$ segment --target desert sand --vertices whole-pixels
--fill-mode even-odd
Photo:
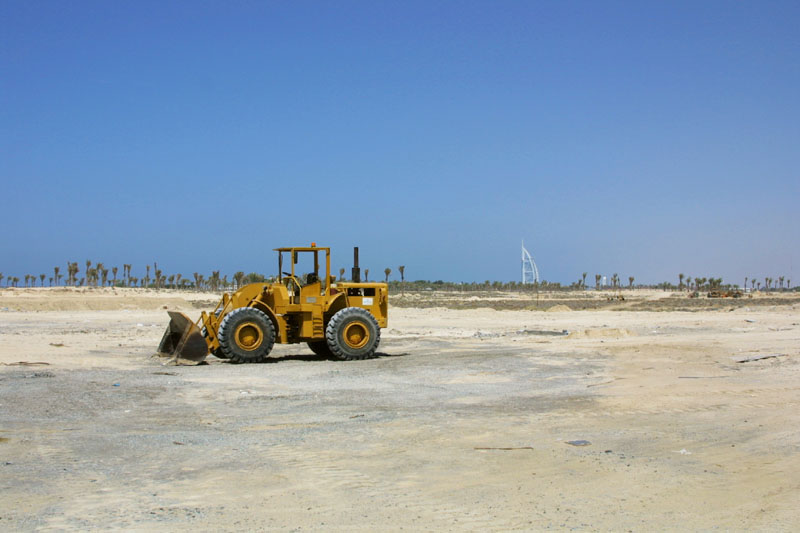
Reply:
[[[168,366],[153,354],[168,320],[165,309],[181,310],[194,317],[217,301],[219,295],[167,291],[45,288],[0,290],[0,531],[121,529],[138,530],[530,531],[535,530],[796,530],[800,517],[800,307],[796,298],[772,294],[737,300],[695,300],[656,291],[627,291],[624,301],[590,293],[527,296],[424,293],[397,295],[376,360],[339,362],[316,358],[305,345],[276,346],[269,364],[233,365],[209,356],[205,366]]]

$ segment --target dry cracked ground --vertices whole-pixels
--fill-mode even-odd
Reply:
[[[800,520],[800,305],[790,300],[762,305],[718,305],[690,311],[603,309],[561,312],[394,307],[376,360],[340,363],[316,358],[304,345],[277,346],[269,364],[235,366],[209,356],[207,365],[175,368],[152,356],[167,321],[164,306],[195,316],[206,301],[195,296],[134,291],[45,291],[7,291],[0,293],[0,531],[119,529],[134,530],[347,530],[528,531],[535,530],[795,530]]]

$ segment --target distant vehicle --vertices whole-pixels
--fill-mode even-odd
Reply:
[[[707,294],[707,298],[741,298],[743,294],[740,290],[736,289],[729,289],[724,291],[719,289],[711,289]]]

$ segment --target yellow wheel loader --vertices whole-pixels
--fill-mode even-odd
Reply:
[[[158,349],[159,354],[176,360],[203,361],[209,353],[236,363],[257,363],[265,360],[276,342],[285,344],[305,342],[315,354],[342,360],[356,360],[374,357],[380,338],[380,329],[388,325],[388,287],[386,283],[361,283],[358,262],[358,248],[354,248],[354,263],[351,282],[337,281],[330,268],[331,257],[330,248],[318,247],[313,242],[310,247],[296,247],[278,248],[278,281],[246,284],[231,294],[225,293],[213,311],[202,313],[196,323],[182,313],[169,311],[170,321]],[[324,278],[321,274],[320,260],[324,260]],[[301,265],[307,265],[308,271],[303,275]]]

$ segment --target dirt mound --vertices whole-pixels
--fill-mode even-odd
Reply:
[[[592,329],[576,331],[570,333],[566,338],[621,338],[631,336],[634,334],[625,328],[599,328],[597,329]]]
[[[557,305],[553,305],[545,311],[550,312],[568,312],[573,310],[568,306],[563,304],[559,304]]]

